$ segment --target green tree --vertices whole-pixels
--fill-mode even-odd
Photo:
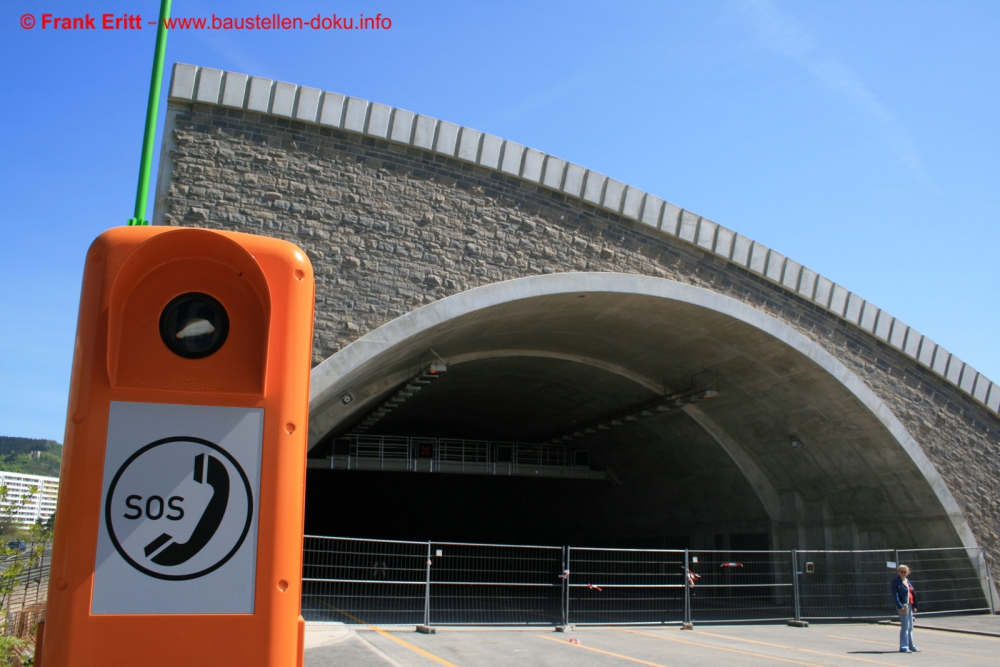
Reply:
[[[14,532],[15,539],[0,545],[0,615],[0,667],[31,664],[33,660],[33,642],[28,638],[12,636],[7,630],[9,614],[19,583],[23,580],[26,600],[31,571],[37,566],[40,587],[45,547],[51,540],[51,529],[44,524],[38,523],[26,530],[20,529]],[[6,485],[0,485],[0,523],[10,528],[15,527],[17,513],[31,503],[39,492],[38,487],[31,486],[26,493],[19,496],[12,495]],[[30,540],[30,546],[20,547],[24,537]]]

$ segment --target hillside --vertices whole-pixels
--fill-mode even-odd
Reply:
[[[49,440],[0,436],[0,470],[53,477],[58,477],[61,461],[62,445],[54,441]],[[33,451],[41,452],[39,458],[34,458],[29,454]]]

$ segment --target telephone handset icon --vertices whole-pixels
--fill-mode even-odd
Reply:
[[[216,456],[208,455],[206,467],[206,454],[197,454],[194,461],[194,481],[200,484],[206,483],[213,488],[213,495],[187,542],[173,542],[150,560],[160,566],[175,566],[187,561],[203,549],[216,533],[225,515],[230,493],[230,476],[225,466]],[[147,557],[173,538],[170,534],[163,533],[143,548]]]

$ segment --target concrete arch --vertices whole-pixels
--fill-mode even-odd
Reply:
[[[904,454],[906,459],[915,469],[953,531],[958,543],[951,546],[974,547],[978,545],[958,505],[938,471],[900,421],[864,382],[816,342],[762,311],[707,289],[668,280],[636,275],[604,273],[567,273],[532,277],[491,284],[451,296],[408,313],[363,336],[312,370],[310,423],[321,429],[330,429],[338,423],[337,411],[342,407],[340,396],[372,382],[390,368],[401,378],[406,367],[414,367],[413,350],[405,346],[445,326],[468,326],[477,314],[501,308],[510,308],[542,298],[573,298],[589,295],[613,295],[617,298],[637,297],[693,307],[692,312],[703,312],[746,325],[807,359],[858,401]],[[776,511],[777,493],[749,454],[730,451],[725,442],[730,435],[702,415],[694,414],[693,419],[724,447],[753,486],[770,513]],[[327,433],[317,432],[310,434],[310,443],[318,442]],[[647,378],[645,383],[655,385],[657,378]]]

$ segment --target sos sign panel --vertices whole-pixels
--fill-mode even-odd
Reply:
[[[233,233],[170,227],[121,227],[104,232],[88,250],[79,317],[52,560],[47,616],[35,663],[43,667],[105,665],[165,665],[190,664],[283,666],[302,664],[304,624],[300,615],[305,465],[314,286],[311,264],[299,248],[283,241]]]

